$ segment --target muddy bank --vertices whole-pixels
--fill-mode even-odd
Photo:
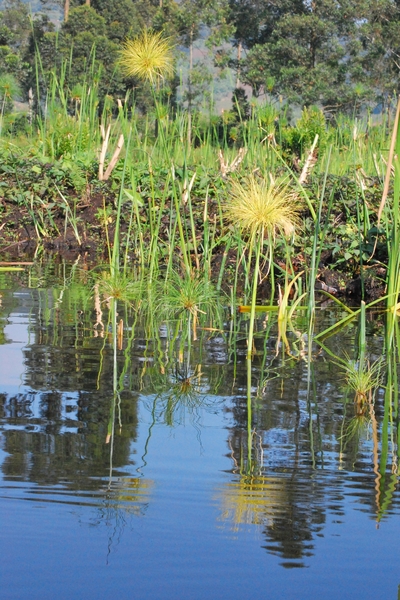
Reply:
[[[79,257],[89,265],[108,262],[113,241],[117,216],[117,205],[121,183],[118,179],[107,182],[97,181],[96,165],[86,173],[86,181],[77,188],[69,173],[52,164],[43,164],[36,160],[9,158],[0,165],[0,261],[16,262],[33,260],[39,256],[51,256],[53,260],[72,262]],[[326,194],[333,198],[330,209],[325,208],[322,215],[324,232],[318,267],[316,290],[356,302],[362,297],[367,301],[375,300],[385,294],[387,254],[385,236],[376,229],[372,218],[368,231],[364,229],[362,242],[356,219],[356,190],[354,182],[345,178],[329,178]],[[221,214],[224,200],[218,174],[208,181],[207,215],[204,219],[205,189],[192,190],[190,211],[185,201],[180,204],[181,218],[191,240],[191,227],[195,226],[197,243],[196,256],[192,256],[194,267],[204,249],[202,244],[205,222],[213,229],[214,244],[211,262],[211,276],[216,282],[223,268],[223,287],[229,293],[238,265],[237,293],[243,292],[245,277],[244,261],[233,246],[227,249],[227,240],[232,233],[226,229]],[[303,215],[303,230],[293,244],[291,262],[294,272],[308,271],[310,263],[314,224],[306,210]],[[149,187],[149,174],[144,171],[137,179],[140,202],[138,213],[142,228],[143,243],[149,249],[151,240],[150,211],[154,209],[154,190]],[[138,252],[132,220],[132,200],[123,202],[118,239],[124,252],[129,238],[127,253],[133,264],[137,259]],[[171,219],[175,218],[175,204],[167,192],[160,217],[160,228],[158,234],[161,246],[168,248]],[[286,264],[284,244],[277,244],[274,257],[276,264],[275,275],[278,282],[284,283]],[[375,180],[371,180],[363,194],[371,209],[379,205],[380,189]],[[163,194],[166,184],[165,171],[151,175],[159,184],[159,198]],[[271,296],[268,277],[259,286],[260,301]],[[175,266],[178,271],[183,263],[178,243],[174,253]],[[320,182],[316,180],[309,184],[308,194],[317,196]],[[168,260],[161,250],[159,261]]]

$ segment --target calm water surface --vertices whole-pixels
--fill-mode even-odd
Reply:
[[[134,314],[124,314],[125,336],[115,354],[106,310],[100,317],[82,289],[59,286],[30,289],[3,277],[0,317],[0,489],[1,599],[48,598],[216,599],[397,598],[400,581],[400,510],[398,488],[396,434],[389,428],[386,458],[382,449],[383,391],[376,396],[375,411],[379,437],[378,447],[369,418],[351,435],[354,410],[339,369],[325,350],[315,350],[310,374],[301,351],[305,338],[300,338],[292,358],[280,350],[275,357],[276,335],[273,326],[269,334],[257,339],[259,354],[253,361],[251,421],[248,417],[244,332],[236,343],[228,331],[211,337],[204,331],[188,350],[187,343],[173,351],[166,326],[158,327],[158,339],[148,341],[139,323],[133,331]],[[331,350],[353,352],[356,322],[325,343]],[[368,325],[370,354],[380,354],[379,324],[372,318]],[[327,327],[333,317],[329,308],[320,314]],[[116,369],[120,394],[114,395]]]

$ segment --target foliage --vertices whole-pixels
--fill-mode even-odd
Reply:
[[[79,151],[90,151],[92,144],[89,127],[88,123],[80,124],[73,116],[67,116],[60,111],[51,117],[48,122],[44,139],[41,140],[44,148],[45,155],[51,158],[57,160],[63,157],[72,157]]]
[[[384,360],[381,358],[371,363],[367,360],[362,361],[352,361],[347,356],[347,364],[344,365],[344,373],[347,386],[354,392],[354,401],[357,415],[361,415],[365,413],[372,401],[373,394],[382,383],[382,379],[384,371]]]
[[[0,77],[0,113],[2,117],[5,112],[9,112],[12,108],[13,104],[12,103],[15,98],[20,95],[20,89],[18,83],[16,79],[13,75],[9,74],[5,74]]]
[[[322,110],[315,106],[311,106],[310,108],[304,107],[301,116],[297,121],[295,127],[286,126],[281,128],[280,133],[280,140],[283,150],[291,153],[299,157],[301,157],[305,151],[308,151],[312,145],[316,135],[318,135],[318,148],[324,151],[328,138],[328,130],[325,116]]]
[[[159,313],[170,319],[176,318],[183,314],[190,315],[196,324],[202,314],[212,318],[218,314],[218,303],[219,295],[216,291],[212,283],[203,278],[189,275],[180,276],[177,272],[173,271],[165,284],[160,284],[157,295],[156,308]]]
[[[108,39],[119,44],[121,44],[126,39],[139,34],[141,29],[148,24],[145,15],[148,10],[154,11],[154,7],[150,7],[149,3],[141,1],[134,3],[128,0],[91,0],[91,8],[101,17],[105,25]]]
[[[112,299],[123,303],[134,304],[136,309],[140,303],[143,293],[142,286],[140,281],[136,281],[122,273],[110,274],[109,270],[99,272],[96,276],[96,285],[99,291],[102,295],[106,304]]]

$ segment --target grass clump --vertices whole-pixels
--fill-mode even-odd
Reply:
[[[141,299],[143,290],[141,282],[135,280],[121,272],[112,273],[105,271],[96,277],[96,284],[100,293],[101,293],[107,303],[111,300],[113,300],[124,303],[131,304],[135,301],[139,304]]]
[[[186,273],[182,276],[173,271],[165,282],[159,282],[157,288],[156,295],[155,308],[157,313],[167,320],[182,319],[186,320],[188,325],[188,330],[193,332],[191,336],[193,340],[197,340],[197,329],[201,316],[208,320],[207,326],[211,326],[219,322],[220,312],[220,296],[211,282],[203,277],[199,277]]]
[[[182,276],[173,271],[165,283],[160,283],[158,290],[159,298],[157,304],[158,309],[168,318],[176,318],[184,314],[189,314],[197,321],[199,313],[212,316],[216,314],[218,309],[218,295],[212,283],[207,279],[187,274]]]

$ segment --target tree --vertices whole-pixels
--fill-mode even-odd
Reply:
[[[7,0],[5,7],[0,13],[0,22],[2,29],[6,28],[9,33],[7,44],[15,50],[17,50],[22,54],[29,43],[30,36],[31,32],[30,15],[27,5],[20,0]]]
[[[351,50],[354,57],[354,78],[366,88],[374,90],[376,99],[384,104],[389,98],[399,91],[400,79],[400,2],[389,0],[371,0],[365,8],[364,16],[359,25],[359,36],[357,42]]]
[[[256,94],[266,90],[267,82],[273,78],[277,91],[289,101],[304,105],[319,103],[329,110],[347,109],[354,104],[357,89],[354,74],[354,54],[351,50],[355,45],[359,31],[360,11],[365,5],[362,0],[353,2],[349,0],[299,0],[275,2],[272,11],[264,10],[264,26],[259,29],[259,40],[252,46],[243,62],[241,78],[243,82],[251,85]]]
[[[111,41],[120,43],[137,35],[145,25],[151,25],[150,19],[146,18],[146,11],[144,11],[141,2],[134,2],[131,0],[92,0],[91,6],[104,20],[106,26],[107,36]],[[149,10],[154,14],[154,8],[148,6]]]
[[[126,88],[121,73],[115,68],[120,47],[107,36],[107,28],[105,19],[90,6],[84,4],[71,9],[68,21],[63,23],[59,32],[40,31],[37,36],[35,42],[40,58],[39,78],[45,89],[48,85],[53,73],[60,74],[63,69],[65,73],[62,79],[66,88],[70,90],[77,85],[94,83],[101,98],[106,94],[114,94],[120,97],[125,95]],[[42,82],[42,75],[46,77],[46,82]]]
[[[11,110],[13,105],[12,99],[22,94],[22,90],[27,90],[30,77],[31,67],[27,59],[31,35],[32,30],[27,7],[19,0],[9,0],[6,4],[5,8],[0,14],[0,77],[3,83],[2,104],[2,114],[6,110]]]

